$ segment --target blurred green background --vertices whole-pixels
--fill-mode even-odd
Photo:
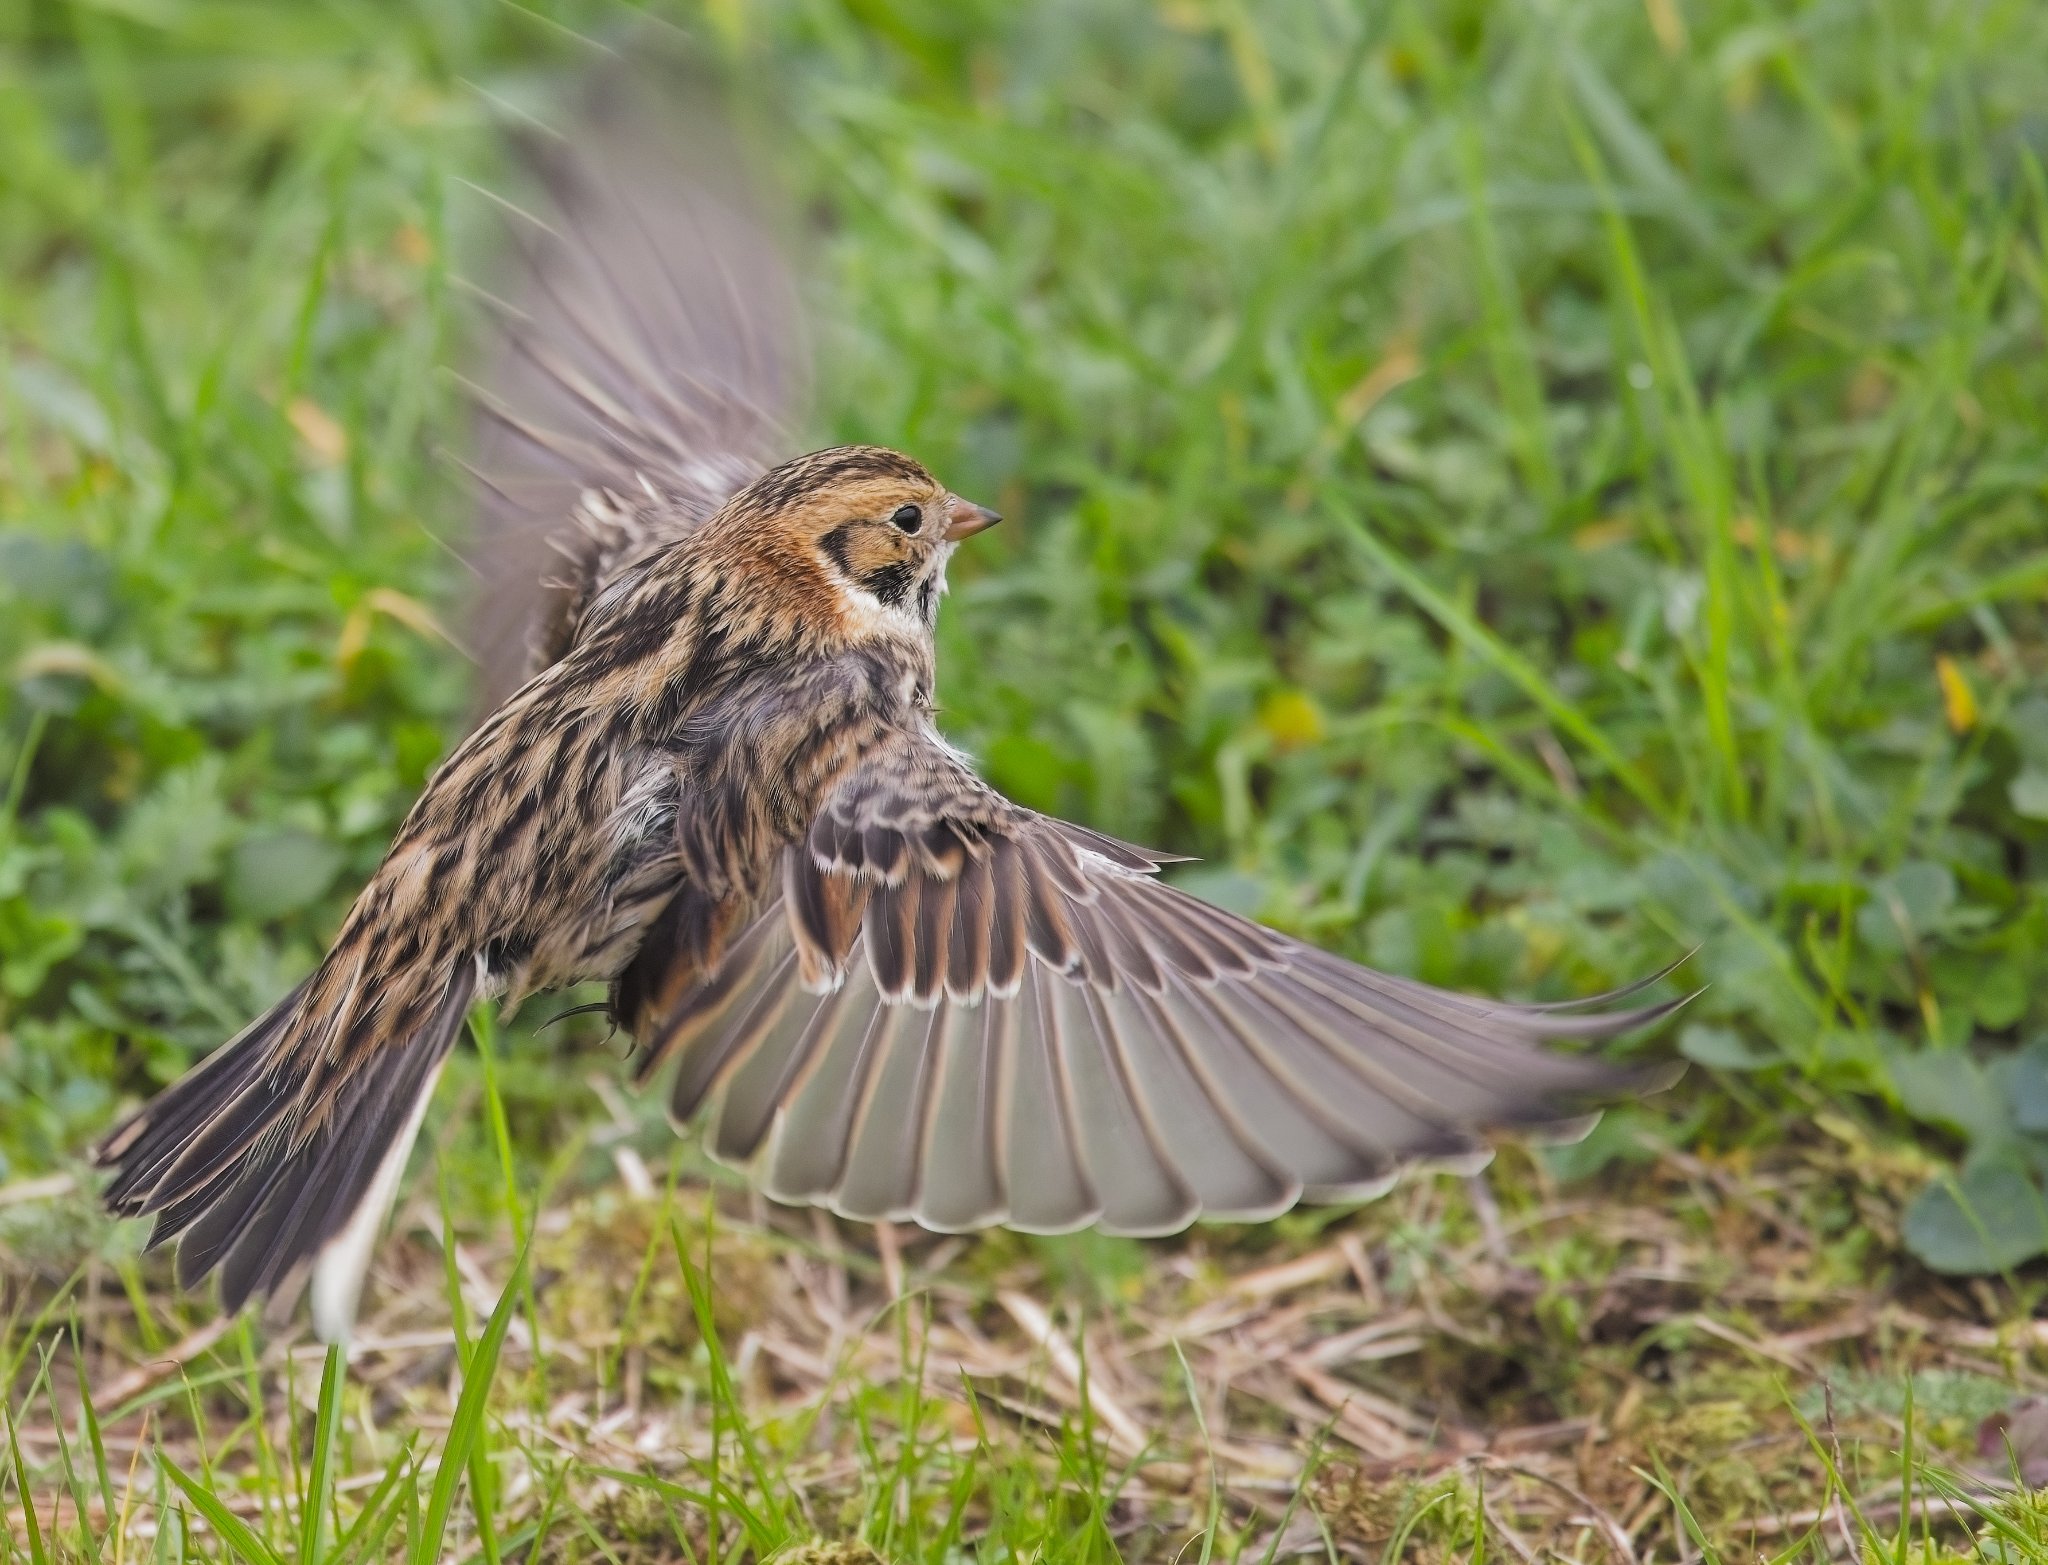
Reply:
[[[1565,1170],[1643,1155],[1643,1138],[1727,1147],[1819,1136],[1919,1142],[1949,1164],[1906,1213],[1906,1243],[1939,1269],[1996,1271],[2048,1250],[2048,358],[2048,9],[2034,3],[1468,3],[724,0],[666,11],[730,63],[804,211],[822,380],[812,435],[900,444],[1014,520],[958,560],[941,646],[944,723],[1019,800],[1206,860],[1187,879],[1204,893],[1376,964],[1444,984],[1553,999],[1640,976],[1690,949],[1705,992],[1670,1039],[1698,1064],[1680,1093],[1610,1118]],[[485,215],[497,105],[545,102],[626,19],[618,6],[0,0],[0,1183],[71,1165],[121,1102],[168,1079],[304,972],[467,709],[456,539],[468,507],[440,452],[463,428],[451,380],[471,326],[453,282]],[[581,1098],[594,1033],[562,1028],[516,1047],[517,1129],[538,1150]]]

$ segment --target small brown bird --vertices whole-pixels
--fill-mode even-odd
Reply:
[[[850,445],[764,466],[795,384],[784,275],[761,218],[722,176],[656,157],[647,136],[600,121],[569,154],[547,158],[553,223],[528,229],[526,287],[495,382],[498,434],[488,442],[497,591],[532,631],[534,669],[440,766],[310,978],[109,1136],[99,1151],[114,1212],[156,1215],[153,1244],[175,1239],[182,1283],[219,1269],[226,1306],[310,1285],[315,1328],[331,1341],[348,1334],[371,1253],[441,1066],[472,1003],[602,979],[613,1018],[639,1042],[641,1077],[671,1063],[677,1124],[715,1102],[708,1143],[719,1158],[754,1165],[774,1198],[944,1229],[1175,1231],[1200,1216],[1260,1219],[1305,1198],[1353,1198],[1382,1189],[1403,1162],[1482,1153],[1485,1129],[1561,1126],[1599,1098],[1653,1086],[1667,1074],[1548,1050],[1550,1039],[1601,1039],[1659,1018],[1671,1006],[1513,1006],[1455,995],[1362,968],[1208,905],[1159,878],[1166,856],[1018,806],[991,790],[934,724],[934,624],[955,546],[999,520],[896,451]],[[545,587],[536,539],[560,549],[563,571]]]

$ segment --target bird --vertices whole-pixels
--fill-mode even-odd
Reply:
[[[686,135],[653,133],[619,94],[535,154],[539,213],[512,208],[513,296],[483,295],[504,345],[479,385],[486,714],[437,767],[311,975],[100,1142],[110,1211],[154,1218],[151,1245],[175,1244],[181,1286],[218,1274],[222,1308],[307,1296],[316,1335],[344,1342],[436,1081],[474,1006],[595,981],[646,1082],[666,1071],[671,1118],[781,1201],[933,1228],[1169,1234],[1200,1218],[1259,1221],[1306,1199],[1366,1199],[1412,1163],[1484,1159],[1494,1131],[1567,1132],[1600,1104],[1664,1085],[1673,1070],[1561,1049],[1652,1025],[1683,1001],[1641,1002],[1643,984],[1566,1004],[1504,1004],[1373,971],[1205,901],[1172,883],[1173,856],[1014,803],[988,784],[937,723],[934,633],[954,550],[1001,520],[900,451],[858,443],[784,456],[804,372],[789,266],[715,115]]]

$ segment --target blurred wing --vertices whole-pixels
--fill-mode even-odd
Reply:
[[[785,860],[781,886],[706,977],[685,959],[673,994],[654,984],[635,1026],[653,1064],[674,1056],[673,1113],[679,1124],[715,1101],[708,1145],[721,1160],[757,1164],[767,1193],[863,1219],[908,1219],[941,1231],[1002,1224],[1033,1231],[1174,1232],[1199,1216],[1256,1219],[1311,1199],[1377,1194],[1404,1162],[1485,1157],[1484,1131],[1501,1127],[1564,1129],[1594,1101],[1667,1083],[1669,1068],[1633,1069],[1544,1047],[1554,1039],[1602,1039],[1658,1020],[1675,1005],[1613,1008],[1631,990],[1568,1006],[1512,1006],[1468,998],[1365,969],[1220,910],[1158,880],[1164,857],[1010,804],[937,739],[906,740],[847,781]]]
[[[531,210],[507,209],[504,297],[483,295],[498,341],[475,392],[480,414],[473,464],[482,499],[471,555],[481,580],[475,635],[490,707],[567,649],[589,601],[630,564],[701,523],[736,490],[787,453],[785,430],[806,382],[796,287],[757,188],[748,183],[741,151],[710,86],[690,77],[662,83],[663,101],[621,69],[600,76],[583,119],[563,138],[526,137],[522,151],[540,189]]]

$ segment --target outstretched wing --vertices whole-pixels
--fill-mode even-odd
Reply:
[[[797,292],[766,205],[712,84],[683,70],[654,83],[618,67],[596,77],[580,120],[562,137],[524,136],[521,149],[539,187],[529,209],[508,205],[504,223],[508,278],[491,281],[505,296],[483,293],[498,344],[473,391],[481,414],[472,462],[482,506],[470,554],[481,579],[475,638],[483,665],[487,710],[567,649],[589,602],[628,566],[704,521],[735,491],[788,453],[786,429],[806,382]]]
[[[649,1068],[674,1057],[673,1112],[679,1124],[715,1101],[708,1145],[721,1160],[756,1164],[768,1194],[866,1219],[909,1219],[941,1231],[1002,1224],[1033,1231],[1173,1232],[1200,1216],[1246,1219],[1272,1215],[1299,1200],[1376,1194],[1405,1162],[1483,1156],[1489,1128],[1563,1128],[1599,1100],[1664,1084],[1670,1068],[1629,1068],[1545,1047],[1556,1039],[1603,1039],[1664,1017],[1674,1004],[1614,1008],[1627,991],[1568,1006],[1512,1006],[1457,995],[1360,967],[1218,909],[1159,880],[1165,857],[1014,805],[983,784],[957,753],[933,737],[901,739],[843,784],[784,862],[781,884],[710,972],[682,960],[674,994],[652,984],[635,1021]]]

